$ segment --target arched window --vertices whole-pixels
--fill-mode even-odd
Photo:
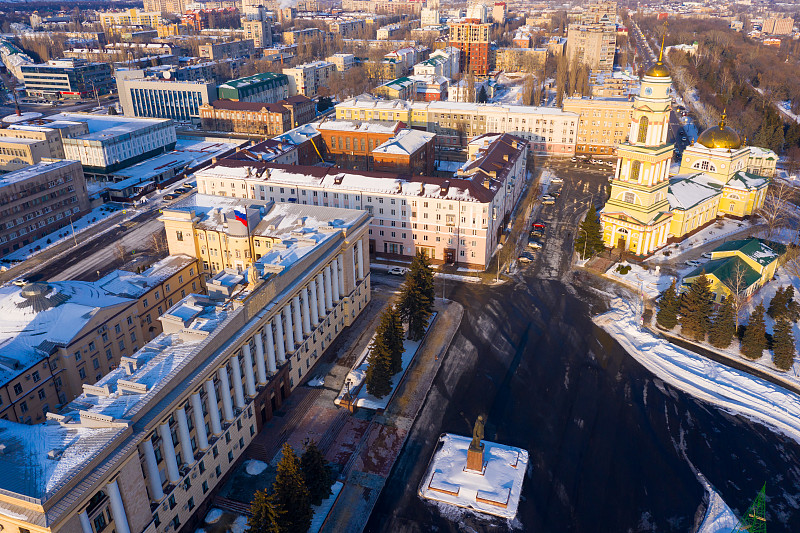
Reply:
[[[635,193],[628,191],[626,191],[623,196],[623,199],[625,203],[634,204],[636,199],[636,197]]]
[[[692,167],[699,170],[715,172],[717,167],[711,163],[707,160],[702,160],[697,162]]]
[[[639,125],[637,140],[637,142],[644,143],[646,142],[647,132],[649,123],[649,119],[645,116],[640,120]]]
[[[638,181],[641,169],[641,161],[636,160],[632,162],[630,177],[628,181]]]

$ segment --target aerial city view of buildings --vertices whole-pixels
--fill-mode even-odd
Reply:
[[[800,13],[795,4],[767,2],[534,2],[421,0],[149,0],[118,7],[91,0],[71,10],[44,2],[2,4],[0,22],[0,531],[15,533],[190,533],[507,530],[752,532],[800,530],[796,501],[800,437],[800,159]]]

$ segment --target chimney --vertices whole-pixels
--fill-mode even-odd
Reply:
[[[447,195],[449,190],[450,182],[451,181],[447,180],[441,185],[440,192],[441,196],[445,196]]]
[[[503,160],[507,162],[509,161],[509,156],[508,154],[504,154],[503,156]]]

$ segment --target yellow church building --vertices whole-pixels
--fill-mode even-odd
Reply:
[[[771,150],[745,146],[736,132],[724,124],[725,114],[719,124],[704,131],[693,144],[685,149],[678,174],[669,176],[675,146],[667,141],[671,108],[670,89],[672,79],[660,57],[658,62],[646,71],[642,79],[640,95],[636,98],[628,141],[619,146],[616,172],[612,179],[610,196],[600,215],[605,246],[629,252],[641,256],[649,255],[666,244],[669,238],[681,238],[724,215],[742,217],[751,215],[763,205],[769,178],[774,174],[777,157]]]

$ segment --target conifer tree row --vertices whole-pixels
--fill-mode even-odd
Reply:
[[[419,250],[413,259],[397,306],[401,317],[408,325],[408,339],[413,340],[421,340],[433,311],[434,299],[434,285],[433,274],[427,256]]]
[[[596,209],[592,203],[578,230],[575,240],[575,250],[583,260],[600,252],[604,249],[602,227],[599,221]]]

